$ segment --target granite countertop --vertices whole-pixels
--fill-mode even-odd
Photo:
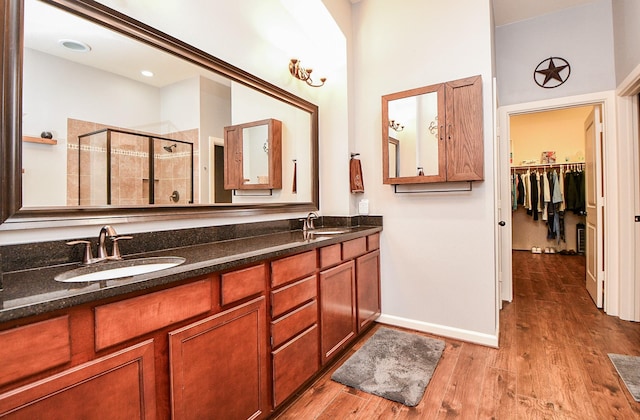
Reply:
[[[174,248],[138,254],[124,255],[124,259],[130,259],[155,256],[174,256],[186,258],[183,264],[157,272],[142,274],[119,279],[89,282],[71,283],[58,282],[53,278],[59,274],[80,267],[80,263],[62,264],[34,269],[12,271],[3,273],[0,295],[0,322],[48,312],[102,299],[151,288],[252,263],[294,254],[382,231],[380,226],[353,226],[346,233],[306,238],[301,230],[296,230]]]

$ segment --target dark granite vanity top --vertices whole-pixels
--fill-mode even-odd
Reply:
[[[351,226],[348,232],[334,235],[305,239],[302,230],[294,230],[264,234],[236,239],[223,240],[132,254],[123,251],[125,259],[153,256],[174,256],[186,258],[186,262],[178,266],[160,271],[118,279],[89,282],[65,283],[54,280],[55,276],[63,272],[80,267],[79,263],[66,263],[28,269],[18,269],[2,272],[2,288],[0,292],[0,322],[48,312],[106,298],[155,287],[264,260],[282,257],[382,231],[381,226]]]

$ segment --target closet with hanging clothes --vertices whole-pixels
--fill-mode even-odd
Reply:
[[[511,170],[513,223],[513,250],[530,250],[534,253],[580,253],[578,228],[584,223],[585,200],[584,163],[527,165],[512,166]]]
[[[512,250],[520,250],[543,254],[548,253],[579,254],[585,251],[581,241],[584,237],[585,211],[585,145],[584,122],[594,106],[584,106],[512,116],[510,122],[512,230]]]

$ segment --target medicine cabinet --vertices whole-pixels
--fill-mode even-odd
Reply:
[[[415,184],[441,182],[478,181],[483,180],[483,161],[484,157],[483,132],[482,85],[481,76],[471,77],[399,92],[383,96],[382,103],[383,184],[401,184]]]
[[[251,190],[282,189],[282,122],[275,119],[267,119],[225,127],[224,132],[224,188],[231,190]]]

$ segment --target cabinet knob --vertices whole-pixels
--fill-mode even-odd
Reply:
[[[500,225],[501,227],[506,225],[506,222],[504,221],[499,221],[498,223],[499,227]]]

